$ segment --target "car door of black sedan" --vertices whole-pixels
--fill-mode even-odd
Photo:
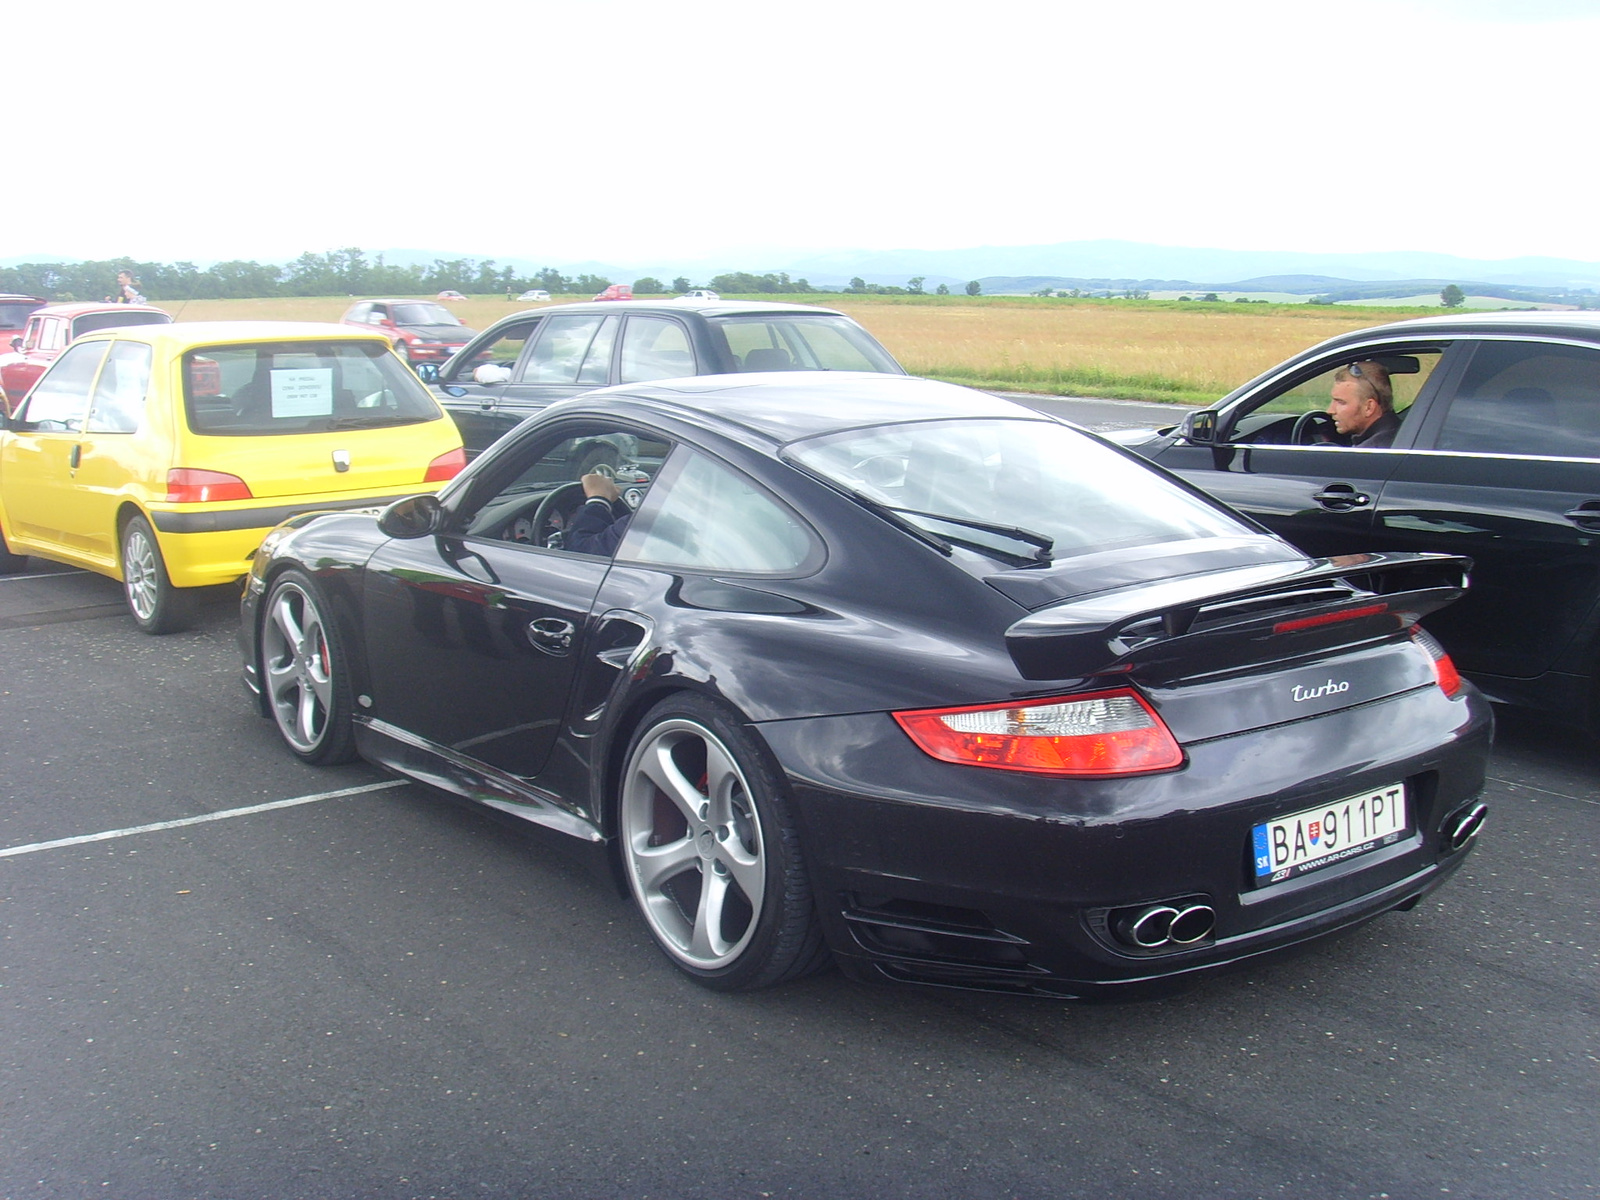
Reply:
[[[1384,356],[1401,369],[1393,377],[1401,427],[1391,447],[1375,449],[1312,441],[1318,431],[1312,415],[1326,410],[1332,375],[1349,358],[1310,362],[1232,403],[1219,414],[1216,443],[1189,442],[1178,436],[1151,455],[1157,462],[1258,520],[1309,553],[1320,556],[1373,550],[1374,516],[1382,490],[1414,440],[1421,419],[1449,368],[1440,348],[1374,346],[1360,350],[1360,357]]]
[[[1554,669],[1591,674],[1593,649],[1580,639],[1592,621],[1600,591],[1600,349],[1551,341],[1487,340],[1462,346],[1470,355],[1455,384],[1425,418],[1414,451],[1402,457],[1378,504],[1375,547],[1470,555],[1476,561],[1468,596],[1427,620],[1464,671],[1525,680]]]

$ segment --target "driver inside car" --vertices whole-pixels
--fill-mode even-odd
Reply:
[[[1368,361],[1351,363],[1335,372],[1327,411],[1339,435],[1350,447],[1385,448],[1391,445],[1400,427],[1400,420],[1393,410],[1393,392],[1389,373],[1379,362]]]
[[[610,555],[614,553],[631,520],[632,510],[618,512],[621,492],[614,478],[607,474],[593,472],[583,475],[580,480],[586,499],[570,519],[564,538],[564,548],[580,553]]]

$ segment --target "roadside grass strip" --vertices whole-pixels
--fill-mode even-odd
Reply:
[[[0,849],[0,857],[8,857],[196,825],[350,796],[387,790],[406,786],[408,781],[390,780],[381,782],[205,814],[197,816]]]

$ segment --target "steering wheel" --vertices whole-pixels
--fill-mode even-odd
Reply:
[[[534,545],[547,546],[551,530],[547,529],[547,523],[554,514],[570,508],[576,509],[577,505],[570,502],[575,499],[582,504],[583,490],[582,482],[569,482],[558,487],[543,497],[534,512],[532,520]]]
[[[1317,443],[1335,442],[1337,438],[1337,430],[1331,415],[1324,410],[1311,410],[1300,415],[1295,421],[1291,430],[1290,443],[1296,445],[1309,445]]]

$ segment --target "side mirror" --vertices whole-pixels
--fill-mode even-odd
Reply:
[[[1186,441],[1197,444],[1214,444],[1217,432],[1216,413],[1210,410],[1199,410],[1186,415],[1180,427],[1180,434]]]
[[[498,385],[507,383],[511,377],[511,369],[501,365],[489,363],[481,365],[474,369],[473,374],[474,381],[482,385]]]
[[[434,534],[442,525],[444,508],[436,495],[430,493],[407,497],[394,502],[380,515],[378,521],[379,529],[387,536],[402,540],[411,540]]]
[[[12,338],[10,344],[13,351],[21,351],[23,344],[23,337],[19,335]]]

